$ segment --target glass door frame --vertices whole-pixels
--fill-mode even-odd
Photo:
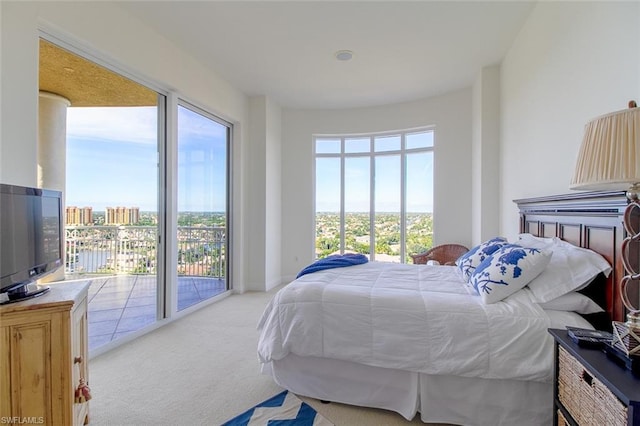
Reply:
[[[178,265],[177,250],[179,246],[177,237],[178,233],[178,116],[179,107],[186,108],[227,128],[226,155],[225,163],[226,167],[225,224],[225,279],[226,289],[223,295],[228,294],[232,288],[231,266],[232,262],[232,228],[231,224],[233,215],[232,208],[232,173],[231,169],[233,152],[233,124],[218,117],[199,106],[182,98],[176,92],[170,92],[166,97],[167,102],[166,127],[167,142],[161,159],[165,172],[164,193],[165,201],[165,236],[164,257],[166,262],[165,269],[166,273],[165,280],[167,284],[164,290],[164,313],[167,318],[181,317],[219,299],[218,295],[178,311]]]

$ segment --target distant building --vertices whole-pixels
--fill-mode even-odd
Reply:
[[[132,208],[124,207],[107,207],[105,214],[105,225],[114,225],[135,224],[139,222],[139,207],[130,207]]]
[[[66,207],[66,221],[65,221],[67,225],[89,225],[93,224],[93,218],[92,207],[87,207],[79,208],[74,206]]]

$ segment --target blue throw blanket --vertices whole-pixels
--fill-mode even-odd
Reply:
[[[332,255],[317,261],[306,267],[298,273],[297,278],[307,274],[326,269],[351,266],[361,264],[368,262],[368,258],[362,254],[347,253],[342,255]]]

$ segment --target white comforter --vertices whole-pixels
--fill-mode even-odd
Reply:
[[[407,370],[424,373],[475,377],[551,381],[553,342],[547,331],[549,319],[542,309],[534,302],[526,288],[498,303],[487,305],[462,280],[456,268],[448,266],[409,265],[370,262],[361,265],[325,270],[302,276],[279,291],[268,305],[259,323],[258,357],[262,363],[282,359],[290,353],[302,356],[313,356],[346,360],[379,367]]]

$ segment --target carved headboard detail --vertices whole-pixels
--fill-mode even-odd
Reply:
[[[620,280],[624,275],[624,269],[621,258],[621,243],[626,234],[622,223],[624,211],[628,203],[624,191],[600,191],[598,192],[578,192],[562,195],[513,200],[519,207],[520,221],[520,231],[543,237],[558,237],[577,246],[590,249],[600,254],[610,262],[613,270],[605,284],[606,306],[603,306],[615,321],[626,321],[626,312],[620,296]]]

